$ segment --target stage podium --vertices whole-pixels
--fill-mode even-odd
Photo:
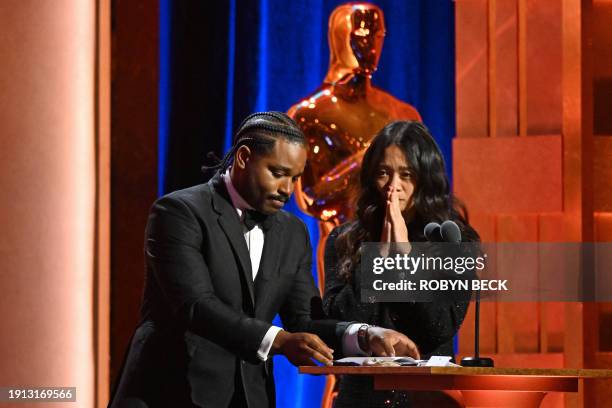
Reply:
[[[301,366],[298,371],[303,374],[324,375],[368,375],[374,377],[374,388],[380,390],[458,390],[466,407],[538,407],[548,392],[560,392],[573,393],[578,392],[580,380],[591,378],[612,378],[612,370],[590,369],[500,368],[438,367],[383,367],[337,366],[333,367],[313,366]]]

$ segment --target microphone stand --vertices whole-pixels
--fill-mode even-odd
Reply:
[[[479,350],[479,331],[480,309],[480,288],[477,292],[476,297],[475,308],[476,306],[475,315],[475,356],[471,357],[464,357],[461,361],[461,366],[468,367],[494,367],[494,363],[493,359],[486,357],[480,357]]]

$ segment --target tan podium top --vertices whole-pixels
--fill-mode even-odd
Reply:
[[[321,366],[311,367],[301,366],[299,373],[321,375],[331,374],[340,375],[368,375],[373,377],[375,390],[455,390],[459,392],[465,406],[470,407],[492,406],[512,408],[539,407],[545,395],[550,392],[578,392],[579,380],[612,378],[612,369],[534,368],[498,368],[464,367],[413,367],[340,366],[328,367]]]
[[[612,369],[583,369],[561,368],[517,368],[463,367],[416,367],[412,366],[390,367],[362,366],[334,366],[330,367],[322,366],[299,366],[299,372],[304,374],[323,375],[331,374],[340,375],[375,375],[379,374],[390,375],[471,375],[520,376],[557,377],[596,378],[612,378]]]
[[[321,375],[331,374],[340,375],[369,375],[373,377],[375,389],[382,390],[486,390],[509,391],[554,392],[578,392],[578,380],[589,378],[612,378],[612,370],[593,369],[547,368],[491,368],[469,367],[383,367],[361,366],[340,366],[326,367],[322,366],[310,367],[303,366],[299,368],[299,373]]]

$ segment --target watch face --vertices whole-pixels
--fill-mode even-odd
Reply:
[[[369,327],[369,325],[365,324],[360,326],[357,333],[358,345],[361,350],[365,352],[369,352],[369,347],[367,337],[367,331]]]

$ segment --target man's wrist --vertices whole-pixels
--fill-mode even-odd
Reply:
[[[279,330],[274,339],[272,345],[271,350],[271,354],[275,355],[280,353],[284,344],[289,333],[282,329],[280,330]]]
[[[282,328],[275,326],[271,326],[268,330],[263,339],[257,352],[257,355],[260,360],[266,361],[269,355],[274,353],[273,347],[275,341],[279,334],[282,330]]]

